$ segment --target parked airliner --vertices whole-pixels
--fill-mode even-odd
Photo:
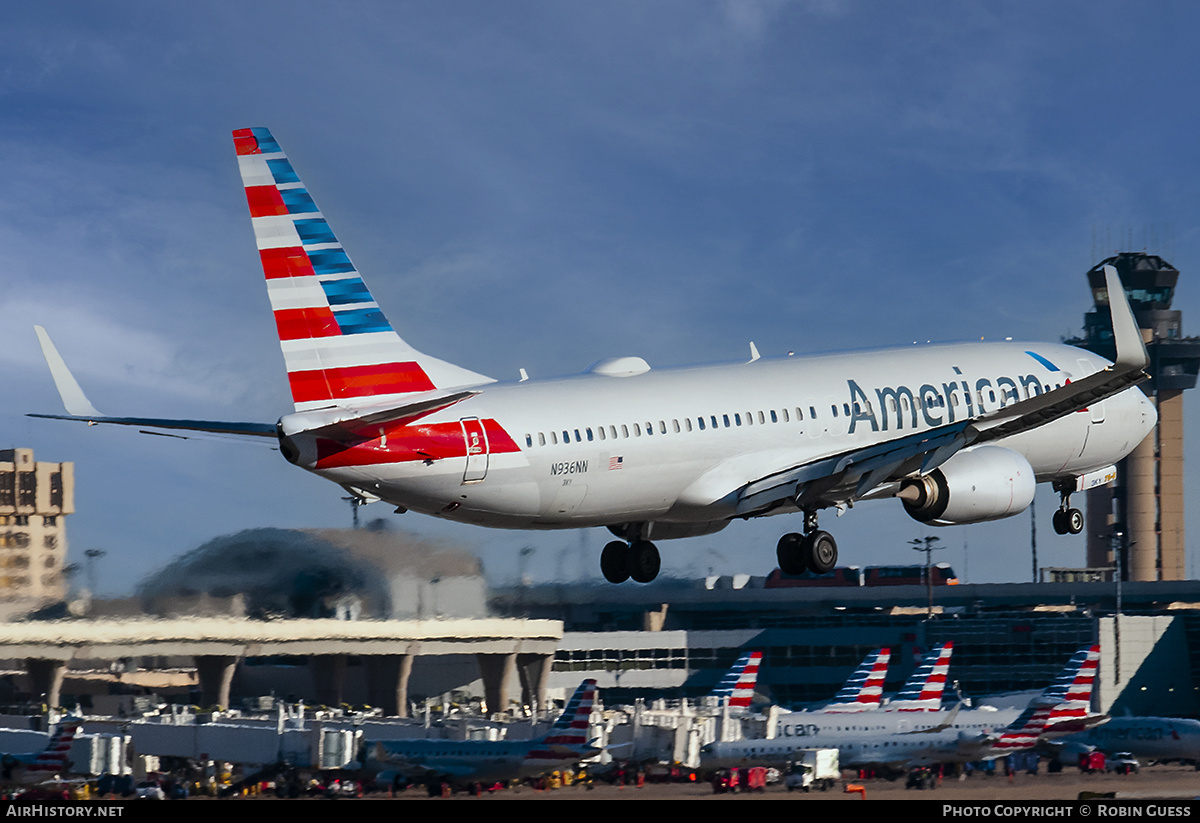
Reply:
[[[588,679],[581,683],[548,733],[534,740],[518,741],[467,740],[461,741],[420,739],[366,741],[364,765],[376,773],[376,783],[396,783],[402,785],[412,780],[433,778],[453,783],[494,783],[543,774],[556,769],[571,767],[580,761],[601,753],[603,749],[590,743],[588,738],[589,724],[596,693],[596,680]]]
[[[0,754],[0,785],[32,785],[42,783],[66,773],[70,767],[70,751],[82,721],[75,717],[64,717],[55,728],[43,750],[34,753]]]
[[[1056,680],[1031,700],[1023,710],[965,709],[960,706],[948,711],[874,711],[852,714],[796,713],[780,719],[777,738],[713,742],[702,747],[702,765],[706,770],[725,767],[786,764],[798,748],[838,748],[842,766],[885,764],[898,767],[943,762],[964,762],[989,759],[1032,748],[1041,737],[1075,731],[1086,726],[1079,710],[1087,711],[1097,670],[1099,648],[1092,645],[1073,656]],[[1091,716],[1088,725],[1108,718]]]
[[[606,527],[618,538],[602,550],[601,569],[610,582],[654,580],[661,564],[655,540],[713,534],[734,520],[784,513],[802,513],[803,531],[786,533],[776,546],[780,566],[786,573],[827,572],[837,564],[837,546],[831,534],[818,528],[818,512],[870,499],[899,497],[909,515],[932,526],[982,522],[1020,514],[1033,499],[1036,482],[1052,482],[1062,501],[1052,521],[1058,533],[1080,533],[1083,515],[1069,504],[1071,493],[1112,480],[1114,463],[1132,451],[1155,425],[1155,407],[1133,386],[1145,379],[1146,353],[1115,269],[1106,267],[1117,354],[1112,364],[1092,353],[1059,344],[1010,342],[939,345],[805,357],[761,358],[752,343],[749,362],[654,370],[639,356],[601,359],[580,376],[503,383],[420,352],[396,334],[273,135],[262,127],[232,133],[295,408],[273,424],[102,416],[84,395],[41,328],[38,336],[71,420],[277,438],[287,460],[338,484],[363,501],[384,500],[398,508],[489,527],[523,529]]]

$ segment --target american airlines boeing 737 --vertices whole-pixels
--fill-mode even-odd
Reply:
[[[1013,516],[1029,507],[1037,482],[1051,482],[1062,500],[1052,523],[1060,534],[1081,532],[1084,518],[1070,503],[1071,493],[1113,480],[1115,463],[1133,450],[1155,425],[1156,409],[1134,386],[1145,379],[1146,352],[1115,269],[1105,267],[1117,350],[1114,364],[1090,352],[1058,344],[1009,342],[936,345],[807,357],[761,358],[752,343],[749,362],[653,370],[640,356],[601,359],[583,374],[553,379],[500,382],[420,352],[395,332],[269,130],[252,127],[232,134],[295,407],[273,424],[107,417],[91,406],[41,327],[38,335],[68,414],[33,416],[277,438],[286,460],[341,485],[357,498],[480,526],[516,529],[608,528],[618,539],[605,545],[600,564],[607,580],[649,582],[659,574],[660,556],[654,541],[715,533],[734,520],[786,513],[802,514],[802,530],[782,535],[776,550],[782,571],[825,573],[838,562],[835,539],[817,526],[820,511],[897,496],[910,516],[930,525],[973,523]]]

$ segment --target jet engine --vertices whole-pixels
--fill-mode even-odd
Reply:
[[[1034,499],[1036,481],[1033,469],[1025,457],[1012,450],[997,446],[981,446],[956,454],[940,467],[925,475],[906,478],[895,496],[900,497],[908,514],[916,520],[932,525],[956,525],[1001,519],[1023,512]]]

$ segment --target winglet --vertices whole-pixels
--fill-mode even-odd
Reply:
[[[1144,369],[1149,361],[1142,337],[1131,309],[1122,283],[1115,268],[1106,264],[1104,271],[1114,334],[1114,340],[1116,351],[1115,364],[1132,369]]]
[[[38,324],[34,327],[43,353],[64,406],[68,414],[81,417],[102,417],[105,416],[92,405],[71,373],[44,328]]]

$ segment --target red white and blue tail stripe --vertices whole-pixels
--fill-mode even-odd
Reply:
[[[728,702],[729,706],[735,708],[750,708],[762,657],[762,651],[751,651],[743,655],[725,675],[711,693],[712,696]]]
[[[69,765],[69,755],[76,735],[81,725],[81,721],[74,718],[64,718],[58,724],[50,738],[45,749],[40,752],[25,767],[25,777],[27,782],[41,781],[66,772]]]
[[[232,132],[257,244],[297,411],[335,406],[352,407],[379,403],[418,392],[492,382],[487,378],[416,351],[396,334],[269,129],[249,128]]]
[[[953,647],[953,642],[946,642],[936,647],[923,658],[922,662],[910,677],[901,690],[888,705],[888,710],[911,711],[937,711],[941,709],[941,704],[946,684]]]
[[[1023,751],[1033,748],[1046,727],[1051,715],[1051,707],[1031,705],[1007,727],[1003,731],[992,744],[989,757],[1003,756],[1018,751]]]
[[[587,742],[587,733],[595,698],[597,680],[588,678],[580,684],[543,742],[547,745],[568,746],[584,746]]]
[[[1098,670],[1100,651],[1099,645],[1092,645],[1078,650],[1056,679],[1034,702],[1052,709],[1049,727],[1056,735],[1080,731],[1096,723],[1100,716],[1091,713],[1092,694]]]
[[[874,710],[879,708],[890,659],[890,648],[881,648],[870,653],[829,704],[820,711],[830,713],[841,713]]]

